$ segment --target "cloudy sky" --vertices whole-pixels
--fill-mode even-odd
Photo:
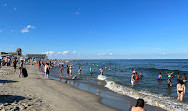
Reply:
[[[19,46],[22,49],[24,54],[31,53],[46,53],[50,58],[71,59],[173,59],[181,59],[188,58],[188,47],[187,43],[188,39],[188,13],[187,0],[0,0],[0,46],[0,51],[14,52]]]

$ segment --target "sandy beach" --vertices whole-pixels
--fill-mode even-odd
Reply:
[[[100,98],[97,96],[84,91],[80,90],[74,88],[69,85],[61,83],[60,82],[49,79],[44,78],[41,72],[38,71],[37,67],[29,65],[30,66],[26,66],[29,76],[30,77],[24,78],[18,78],[18,70],[16,74],[12,74],[12,67],[2,67],[0,76],[1,76],[1,96],[1,107],[0,105],[1,110],[14,110],[35,111],[63,111],[61,110],[68,111],[86,111],[91,110],[100,111],[104,110],[113,111],[114,109],[108,107],[104,105],[103,105],[99,102]]]

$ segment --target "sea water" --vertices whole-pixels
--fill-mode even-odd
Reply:
[[[141,98],[143,98],[147,103],[147,104],[163,108],[167,110],[172,110],[179,111],[188,110],[188,92],[187,90],[184,96],[184,102],[180,102],[176,100],[177,96],[176,86],[177,82],[177,78],[176,76],[171,79],[172,85],[172,87],[168,86],[166,72],[174,72],[174,75],[177,75],[177,73],[181,73],[181,78],[183,73],[185,73],[187,77],[188,75],[188,60],[178,59],[180,60],[171,59],[169,60],[80,60],[76,62],[68,62],[64,64],[64,66],[69,65],[73,65],[73,70],[72,68],[73,75],[77,74],[77,80],[91,84],[109,89],[119,94],[129,96],[136,99]],[[143,77],[138,80],[134,86],[131,85],[130,81],[132,73],[134,69],[139,75],[142,70],[143,76]],[[106,80],[102,82],[98,82],[99,80],[97,78],[100,73],[100,68],[103,68],[104,72],[104,74],[107,78]],[[59,73],[59,67],[55,67],[52,71],[54,74],[58,75]],[[162,73],[163,79],[162,81],[158,81],[157,79],[160,72]],[[79,66],[82,68],[81,75],[78,74],[78,70]],[[91,75],[89,70],[90,66],[92,69],[92,75]],[[65,79],[66,72],[66,68],[65,68],[63,74],[64,72],[64,77]],[[188,88],[186,82],[186,89]]]

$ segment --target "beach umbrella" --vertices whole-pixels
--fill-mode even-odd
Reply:
[[[3,57],[0,57],[0,59],[3,59]]]

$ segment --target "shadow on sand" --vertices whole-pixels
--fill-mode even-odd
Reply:
[[[0,102],[1,103],[12,103],[16,101],[17,102],[21,101],[19,100],[24,100],[26,98],[21,96],[7,95],[0,95],[0,99],[1,97]]]
[[[11,83],[18,82],[18,81],[6,80],[0,80],[0,83]]]

